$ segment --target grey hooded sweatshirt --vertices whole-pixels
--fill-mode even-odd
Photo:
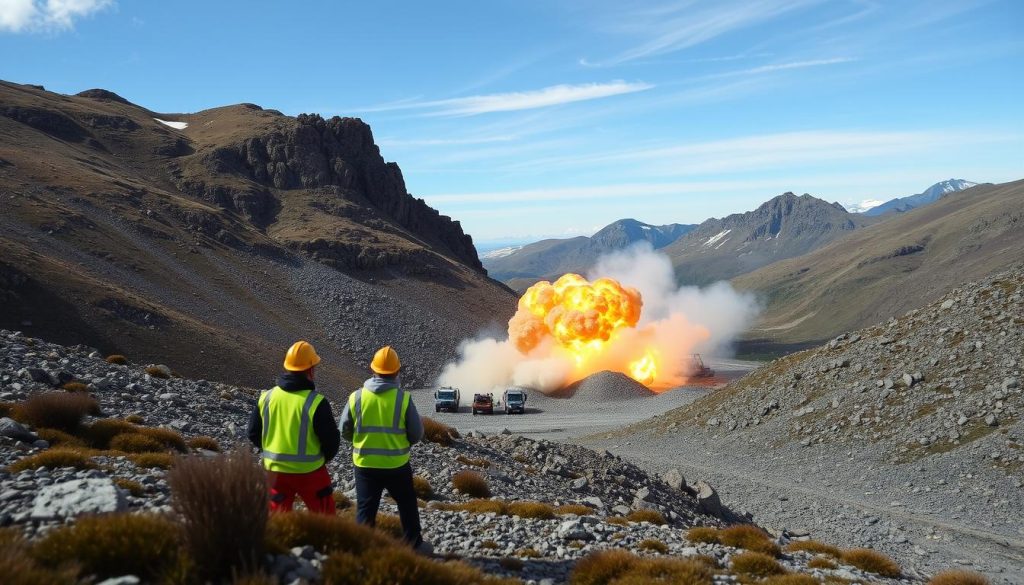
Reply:
[[[415,444],[421,441],[424,435],[423,423],[414,403],[410,400],[406,413],[405,425],[406,429],[406,435],[410,444]],[[363,389],[375,393],[381,392],[401,385],[398,377],[386,377],[375,376],[364,382]],[[347,399],[340,420],[341,436],[348,442],[352,442],[354,431],[354,419]]]

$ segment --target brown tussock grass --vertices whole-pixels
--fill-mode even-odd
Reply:
[[[648,522],[652,524],[663,525],[667,524],[667,521],[662,513],[656,510],[648,509],[640,509],[632,512],[626,516],[626,519],[631,522]]]
[[[718,537],[721,544],[754,552],[763,553],[777,558],[781,553],[780,549],[766,532],[753,525],[740,524],[727,527],[719,530]]]
[[[479,498],[487,498],[491,496],[491,492],[486,480],[481,474],[466,469],[455,474],[452,479],[452,485],[459,492],[472,497]]]
[[[669,551],[669,547],[663,542],[657,539],[648,538],[642,541],[638,544],[638,549],[665,554]]]
[[[110,364],[121,365],[127,365],[129,360],[123,355],[118,354],[114,354],[107,357],[105,361]]]
[[[15,473],[25,470],[37,469],[41,467],[52,469],[67,467],[85,470],[93,469],[97,466],[89,459],[89,451],[64,447],[55,447],[21,459],[8,466],[8,472]]]
[[[554,510],[557,515],[571,515],[583,516],[592,515],[595,511],[588,506],[581,504],[565,504],[555,508]]]
[[[928,581],[928,585],[990,585],[990,580],[983,575],[972,571],[960,570],[946,570],[935,575],[932,579]]]
[[[719,542],[718,529],[713,527],[705,527],[694,527],[688,530],[685,537],[691,542],[698,543],[704,543],[711,544]]]
[[[712,570],[702,562],[688,559],[657,557],[653,558],[643,558],[619,548],[591,553],[577,563],[570,576],[569,583],[573,585],[633,585],[663,583],[686,585],[712,585]]]
[[[780,575],[785,573],[785,569],[776,561],[774,557],[763,553],[750,551],[748,550],[732,557],[732,568],[734,572],[752,576],[765,577],[773,575]]]
[[[220,452],[221,448],[218,441],[212,437],[204,436],[199,436],[191,438],[187,442],[187,446],[193,450],[199,450],[199,449],[216,452]]]
[[[424,500],[431,500],[434,496],[434,492],[429,480],[424,477],[416,474],[413,478],[413,488],[418,498]]]
[[[479,458],[470,458],[461,454],[456,457],[456,461],[470,466],[482,468],[486,469],[490,467],[491,463],[490,461],[485,459]]]
[[[32,396],[16,405],[14,410],[17,415],[17,419],[36,427],[53,428],[74,434],[79,428],[83,419],[88,415],[98,415],[100,411],[98,402],[89,395],[80,393],[54,392],[47,392]]]
[[[896,562],[887,556],[871,549],[863,548],[844,550],[840,557],[841,561],[865,571],[886,577],[899,577],[901,574],[901,568]]]
[[[444,446],[451,446],[458,435],[457,431],[453,428],[437,421],[429,417],[421,417],[424,429],[424,436],[425,440]]]
[[[803,541],[795,541],[791,542],[785,546],[785,551],[790,552],[796,552],[800,551],[815,554],[823,554],[835,557],[839,556],[841,552],[839,548],[816,540],[805,540]]]

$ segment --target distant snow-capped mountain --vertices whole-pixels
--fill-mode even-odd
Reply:
[[[866,200],[860,203],[846,206],[851,213],[862,213],[867,216],[877,216],[892,212],[905,212],[915,208],[935,202],[946,195],[973,187],[979,184],[961,179],[949,179],[935,184],[919,194],[889,200],[884,202],[872,199]]]

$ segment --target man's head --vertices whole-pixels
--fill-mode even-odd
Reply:
[[[311,344],[305,341],[297,341],[287,351],[283,365],[287,371],[305,373],[310,380],[314,379],[315,373],[315,366],[321,362],[320,358]]]
[[[376,352],[371,362],[371,369],[376,375],[384,377],[389,377],[397,375],[402,367],[397,352],[390,346],[384,346]]]

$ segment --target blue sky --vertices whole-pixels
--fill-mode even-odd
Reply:
[[[692,223],[750,209],[782,191],[806,192],[842,204],[913,194],[944,178],[999,182],[1024,178],[1024,1],[721,0],[713,1],[359,2],[0,0],[0,78],[69,93],[101,86],[158,112],[189,112],[232,103],[252,102],[289,113],[359,116],[371,125],[384,157],[401,165],[409,191],[459,221],[480,242],[585,234],[624,216],[652,223]]]

